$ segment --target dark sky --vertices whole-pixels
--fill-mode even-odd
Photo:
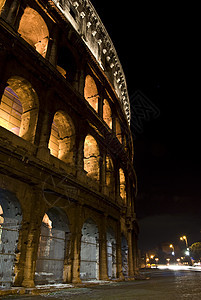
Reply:
[[[135,167],[138,178],[138,195],[136,203],[136,207],[140,228],[139,244],[141,249],[149,249],[164,241],[177,243],[181,234],[188,235],[189,244],[201,239],[201,193],[200,188],[201,177],[200,114],[199,104],[200,94],[198,90],[200,76],[199,66],[200,62],[199,51],[198,8],[189,3],[181,5],[165,1],[148,3],[143,1],[125,2],[125,6],[120,2],[104,0],[91,0],[113,41],[121,62],[127,79],[128,89],[130,97],[139,89],[160,111],[160,116],[143,122],[142,134],[135,133],[134,147],[135,151]],[[130,110],[134,111],[134,101]]]

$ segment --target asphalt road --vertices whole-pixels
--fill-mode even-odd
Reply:
[[[81,288],[72,288],[54,292],[45,295],[29,296],[15,296],[5,297],[1,299],[29,300],[30,299],[43,300],[47,299],[54,300],[58,299],[65,300],[73,299],[88,300],[92,299],[101,300],[117,300],[121,299],[124,300],[128,299],[139,300],[151,299],[156,300],[173,300],[178,299],[201,300],[201,272],[197,271],[163,270],[150,270],[145,273],[145,279],[141,280],[122,282],[116,282]]]

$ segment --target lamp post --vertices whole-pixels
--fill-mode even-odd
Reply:
[[[184,236],[180,237],[180,239],[181,241],[185,241],[186,245],[186,251],[185,253],[188,257],[190,254],[188,244],[187,237],[185,236]]]
[[[172,245],[171,243],[169,247],[172,248],[172,254],[174,257],[175,253],[173,243]]]

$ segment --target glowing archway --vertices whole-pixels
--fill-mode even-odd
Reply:
[[[87,135],[85,139],[84,146],[84,169],[87,173],[88,176],[97,180],[99,180],[100,176],[99,167],[99,149],[98,145],[96,141],[91,135]]]
[[[50,138],[49,142],[49,146],[50,152],[52,155],[65,162],[70,164],[74,164],[75,156],[75,129],[71,119],[67,114],[61,111],[59,111],[55,113],[52,125]]]
[[[98,90],[95,82],[93,78],[89,75],[87,75],[85,80],[84,95],[85,98],[93,108],[97,113],[98,111],[98,98],[99,100]]]
[[[19,26],[18,31],[21,35],[23,39],[27,41],[31,46],[35,48],[37,52],[39,52],[44,58],[46,55],[49,38],[49,31],[47,26],[44,20],[37,11],[29,7],[26,7],[22,16]]]
[[[107,100],[105,99],[104,98],[103,105],[103,119],[109,127],[111,130],[112,128],[112,111],[110,106]]]

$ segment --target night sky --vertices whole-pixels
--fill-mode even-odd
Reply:
[[[198,7],[188,6],[183,3],[179,5],[171,2],[149,3],[125,2],[125,6],[120,2],[104,0],[92,2],[96,9],[113,41],[124,70],[127,79],[128,91],[131,99],[136,90],[142,93],[160,110],[160,115],[156,118],[152,118],[148,121],[144,121],[141,133],[135,133],[134,144],[135,154],[134,163],[138,178],[138,194],[136,202],[136,211],[140,227],[139,246],[141,250],[151,249],[163,242],[179,243],[180,234],[187,235],[190,244],[201,239],[201,198],[200,183],[201,179],[200,138],[200,118],[198,82],[200,77],[198,49],[199,35],[197,16]],[[132,102],[131,111],[134,111],[135,102]]]

